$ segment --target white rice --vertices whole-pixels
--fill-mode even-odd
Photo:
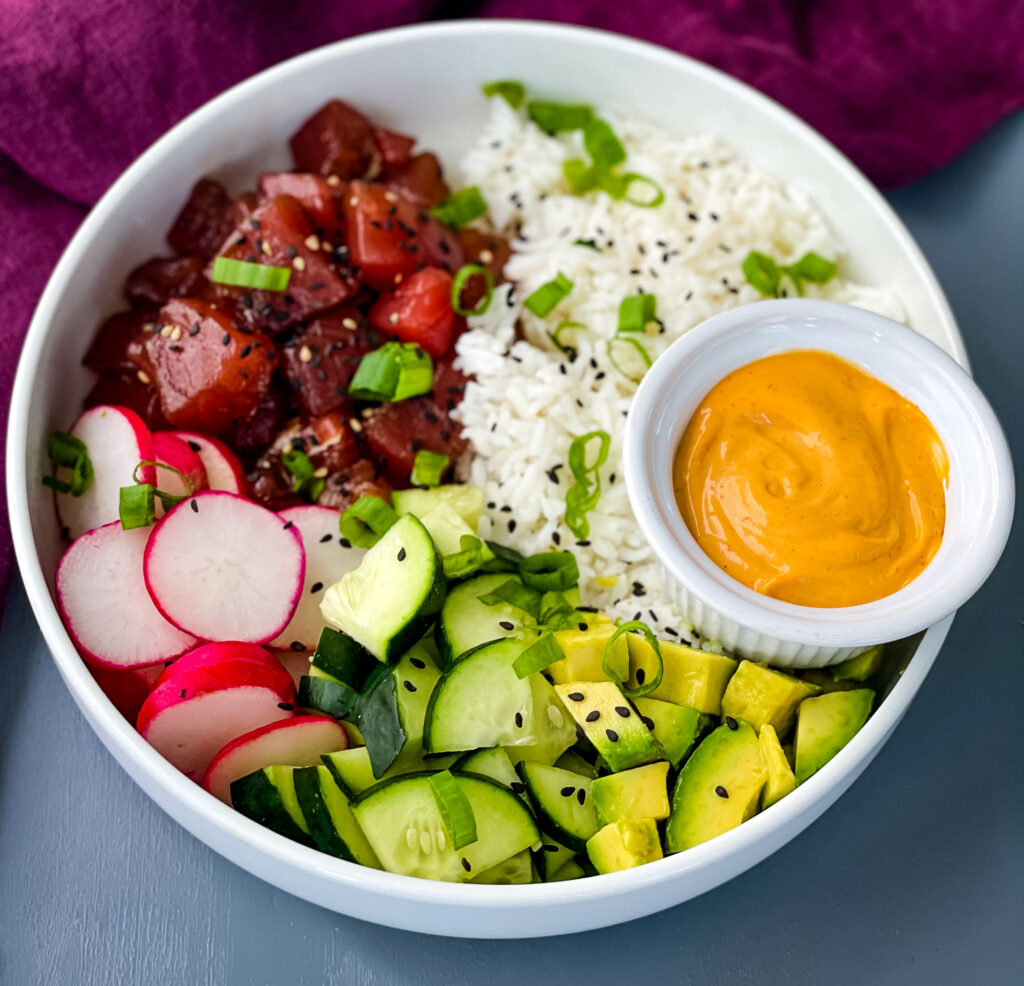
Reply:
[[[493,99],[489,124],[461,163],[461,183],[479,186],[490,207],[492,228],[512,238],[515,252],[504,271],[512,283],[497,290],[487,314],[470,320],[471,329],[456,344],[462,369],[476,378],[468,387],[459,412],[471,450],[460,465],[462,477],[482,487],[487,505],[480,533],[529,555],[557,547],[573,550],[579,563],[584,601],[620,619],[646,619],[659,634],[693,636],[668,601],[660,569],[631,512],[622,476],[621,455],[626,414],[637,386],[610,365],[605,343],[615,335],[621,299],[638,292],[654,294],[663,331],[640,338],[653,360],[683,333],[718,312],[762,298],[744,279],[740,266],[750,250],[759,250],[787,264],[810,251],[841,262],[844,251],[807,195],[738,158],[712,135],[676,135],[641,120],[606,115],[628,152],[627,169],[652,177],[666,193],[663,205],[649,210],[602,194],[570,195],[561,166],[567,158],[585,158],[579,133],[551,138],[500,99]],[[598,506],[586,515],[591,527],[587,543],[579,544],[564,523],[565,495],[573,480],[565,461],[573,438],[599,428],[611,435],[611,452],[600,474],[602,493]],[[858,285],[838,276],[822,288],[808,283],[806,295],[852,304],[903,320],[903,306],[889,290]],[[522,299],[560,272],[575,283],[571,293],[546,319],[539,319],[523,307]],[[585,325],[570,339],[579,356],[571,363],[546,335],[563,320]],[[595,240],[601,252],[573,243],[576,239]],[[516,342],[517,321],[526,337]],[[560,464],[553,483],[547,472]]]

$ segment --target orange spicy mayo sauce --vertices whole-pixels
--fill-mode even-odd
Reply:
[[[676,499],[686,525],[705,553],[730,576],[760,593],[803,606],[837,607],[861,604],[887,596],[913,580],[935,555],[943,537],[948,460],[939,436],[919,408],[886,385],[839,357],[821,351],[791,351],[757,360],[727,375],[706,395],[689,422],[675,456],[673,476]]]

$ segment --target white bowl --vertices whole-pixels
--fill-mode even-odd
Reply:
[[[862,309],[817,300],[787,299],[740,307],[708,319],[669,347],[643,379],[631,408],[625,437],[625,472],[631,507],[660,561],[681,612],[705,638],[716,640],[742,656],[780,666],[813,667],[836,663],[875,644],[907,637],[950,615],[979,589],[998,561],[1009,534],[1014,502],[1014,481],[1010,451],[991,406],[966,372],[942,350],[907,327]],[[852,362],[917,405],[936,429],[949,459],[945,528],[940,549],[922,573],[899,591],[868,604],[822,609],[797,605],[762,595],[729,576],[703,552],[682,519],[673,491],[672,462],[685,427],[704,396],[727,374],[757,359],[787,350],[824,350]]]
[[[264,169],[288,165],[287,138],[304,118],[331,96],[344,96],[385,125],[412,133],[453,162],[486,118],[478,84],[494,78],[520,78],[551,98],[580,99],[648,116],[671,128],[715,132],[766,169],[801,182],[851,251],[850,275],[867,284],[889,284],[900,294],[914,326],[964,363],[964,349],[946,301],[920,252],[886,203],[860,173],[826,141],[774,102],[706,66],[650,45],[595,31],[523,22],[477,21],[413,27],[361,37],[306,54],[263,73],[220,96],[174,128],[129,168],[84,221],[50,279],[27,335],[14,388],[9,427],[7,482],[14,545],[29,599],[59,669],[83,714],[115,757],[154,800],[197,837],[250,872],[303,898],[340,912],[394,927],[430,933],[478,937],[527,937],[592,929],[640,917],[703,893],[761,861],[817,818],[864,769],[902,717],[938,652],[950,620],[931,628],[876,713],[847,747],[797,791],[735,830],[685,853],[628,872],[550,885],[511,887],[438,884],[377,872],[309,850],[254,824],[193,784],[144,742],[104,696],[77,654],[53,604],[53,576],[62,546],[50,497],[38,481],[46,469],[45,437],[75,419],[91,380],[79,363],[99,319],[118,307],[120,282],[137,260],[164,249],[163,234],[198,176],[210,172],[241,188]],[[901,653],[904,664],[916,640]]]

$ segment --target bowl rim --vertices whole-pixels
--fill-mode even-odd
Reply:
[[[1006,545],[1013,517],[1014,479],[1009,447],[992,406],[970,375],[940,347],[904,324],[867,310],[820,299],[788,298],[741,306],[713,315],[671,344],[643,379],[631,405],[624,445],[624,471],[631,506],[648,541],[668,575],[714,610],[750,629],[791,644],[848,647],[902,639],[942,619],[969,599],[990,575]],[[887,354],[900,354],[885,367],[885,383],[901,394],[914,389],[906,370],[910,362],[943,386],[958,409],[965,409],[963,428],[935,424],[954,465],[964,448],[978,448],[983,468],[967,481],[984,484],[973,502],[982,516],[967,545],[966,556],[940,549],[922,573],[896,592],[866,603],[844,607],[809,607],[765,596],[725,574],[704,554],[690,531],[681,523],[675,501],[665,503],[665,491],[652,474],[653,458],[661,459],[671,438],[660,425],[667,408],[700,399],[715,383],[702,371],[704,362],[735,364],[736,369],[774,353],[814,349],[857,363],[850,351],[859,348],[866,354],[882,344]],[[943,548],[954,543],[969,520],[961,505],[958,515],[947,512]],[[934,579],[955,564],[958,576],[935,589]],[[803,338],[813,324],[815,341],[810,347]]]
[[[573,904],[673,881],[687,873],[706,870],[722,860],[788,831],[783,843],[810,824],[867,763],[899,721],[926,676],[947,633],[951,619],[929,629],[907,669],[860,732],[832,761],[785,799],[735,829],[693,849],[638,868],[577,881],[510,887],[440,883],[377,871],[306,848],[256,824],[194,784],[154,750],[117,711],[93,679],[63,627],[33,542],[28,496],[27,445],[31,389],[41,363],[43,346],[68,273],[82,261],[90,242],[166,149],[190,139],[206,122],[291,74],[315,65],[327,65],[345,53],[436,37],[470,38],[514,33],[589,45],[612,58],[621,53],[662,63],[731,93],[806,141],[869,201],[913,265],[949,331],[951,347],[958,362],[967,365],[966,351],[946,298],[921,251],[887,202],[852,162],[820,134],[770,97],[706,64],[657,45],[602,30],[528,20],[496,19],[451,21],[392,28],[357,36],[302,53],[245,79],[193,111],[152,144],[117,179],[85,218],[59,259],[38,302],[22,348],[12,392],[8,430],[7,489],[13,546],[29,602],[51,654],[76,702],[108,748],[148,794],[173,816],[173,805],[183,806],[227,841],[240,843],[308,877],[327,878],[339,890],[358,888],[389,899],[454,906],[473,905],[513,910],[540,904]]]

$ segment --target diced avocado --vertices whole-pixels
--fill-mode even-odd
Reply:
[[[453,508],[474,535],[477,529],[483,505],[483,490],[472,484],[449,484],[426,489],[414,488],[394,491],[391,496],[392,504],[396,512],[400,515],[411,513],[421,519],[441,502]]]
[[[836,681],[833,677],[831,670],[827,668],[801,670],[797,675],[801,680],[816,686],[819,690],[819,694],[837,691],[852,690],[862,687],[860,683],[846,680]]]
[[[832,675],[835,681],[847,681],[864,682],[879,670],[883,656],[884,644],[878,644],[866,651],[832,667]]]
[[[727,684],[737,667],[737,662],[728,657],[703,651],[684,645],[667,641],[659,641],[664,666],[662,682],[648,697],[691,707],[704,714],[717,715],[721,714],[721,700]],[[629,633],[630,685],[635,687],[653,679],[657,671],[657,657],[644,637]]]
[[[677,769],[692,751],[703,734],[709,730],[713,723],[712,717],[699,712],[693,708],[655,699],[646,697],[634,699],[634,703],[639,713],[652,722],[654,736],[661,746],[673,768]]]
[[[547,882],[558,882],[577,879],[588,875],[579,862],[574,859],[570,859],[562,866],[550,877],[548,878]]]
[[[617,771],[664,759],[665,755],[652,733],[614,683],[605,682],[574,682],[555,686],[555,690],[565,707],[612,770]]]
[[[592,779],[597,775],[593,765],[589,763],[573,750],[571,749],[563,753],[554,764],[563,770],[567,770],[587,778]]]
[[[535,853],[535,861],[542,880],[546,882],[551,880],[553,875],[561,869],[566,863],[575,858],[575,851],[554,840],[545,836],[542,841],[539,851]]]
[[[481,873],[468,882],[479,884],[500,885],[509,885],[528,884],[534,882],[534,872],[531,854],[529,849],[525,849],[499,864]]]
[[[609,679],[602,668],[605,649],[616,628],[609,623],[594,628],[587,624],[588,630],[561,630],[554,634],[555,641],[565,655],[564,659],[549,666],[547,672],[554,683],[562,684],[575,681],[604,681]],[[627,635],[623,634],[616,641],[609,656],[609,667],[615,676],[616,683],[626,680],[629,674],[629,656]]]
[[[683,851],[736,827],[756,812],[761,791],[767,779],[767,770],[761,755],[758,737],[751,725],[742,720],[730,719],[704,739],[686,763],[678,777],[672,799],[671,813],[666,826],[666,850],[671,853]]]
[[[471,528],[450,504],[441,502],[420,519],[431,537],[442,559],[445,575],[449,577],[462,577],[469,574],[481,565],[493,559],[494,555],[483,540],[477,537],[475,528]],[[478,543],[480,552],[473,566],[456,568],[451,567],[450,560],[463,549],[463,538],[468,536]]]
[[[796,779],[780,743],[776,732],[773,726],[766,724],[759,733],[759,744],[767,773],[767,777],[762,796],[762,809],[768,808],[796,789]]]
[[[662,858],[662,849],[655,819],[626,820],[610,823],[597,832],[587,843],[587,853],[598,873],[608,873],[635,867]]]
[[[721,703],[722,715],[745,719],[757,732],[766,724],[771,724],[780,736],[786,735],[793,722],[797,707],[803,699],[819,693],[820,687],[771,668],[744,659],[729,682]]]
[[[661,761],[595,779],[591,787],[591,796],[601,824],[623,820],[636,820],[645,818],[666,819],[670,811],[667,789],[668,761]]]
[[[835,692],[807,699],[800,704],[795,743],[796,783],[803,783],[837,754],[862,727],[871,713],[875,694],[871,689]]]

